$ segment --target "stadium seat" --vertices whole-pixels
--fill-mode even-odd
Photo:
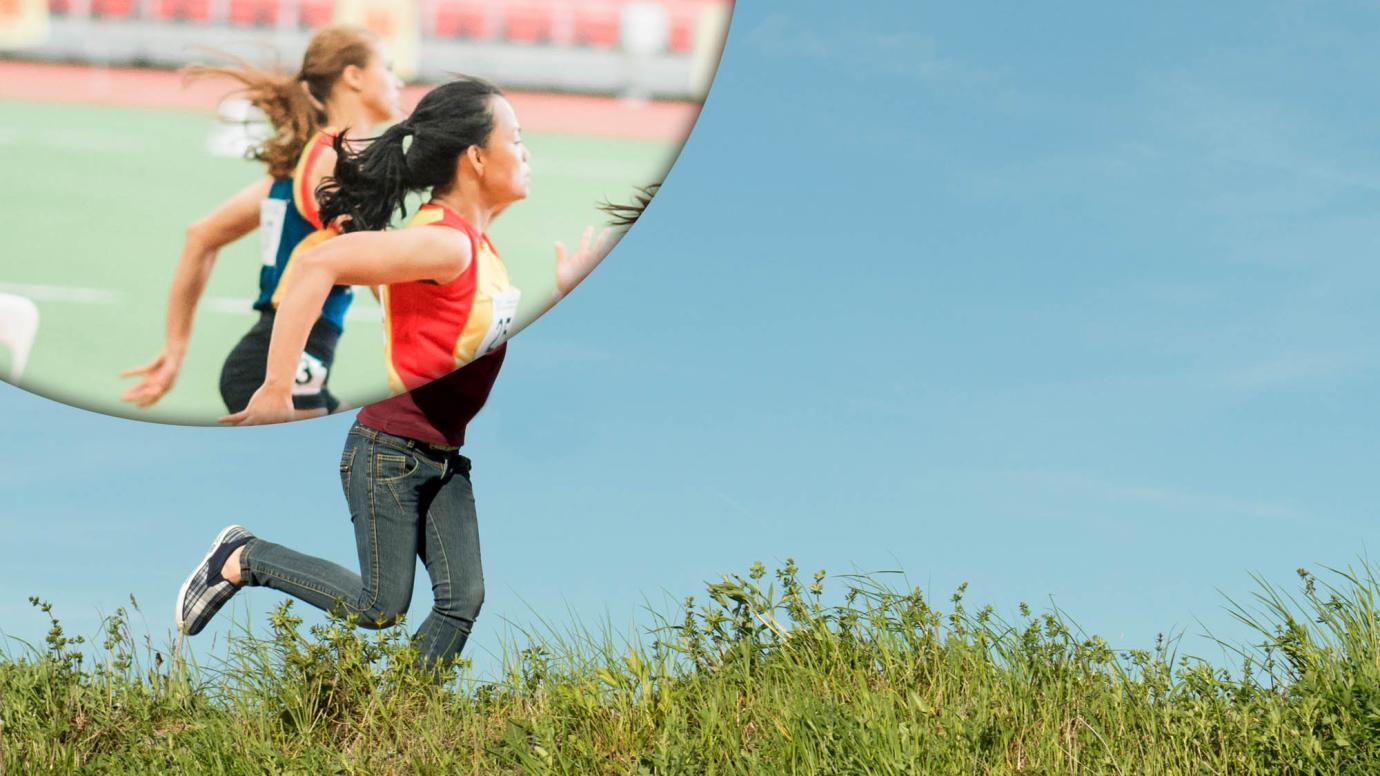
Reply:
[[[302,27],[317,28],[325,26],[331,23],[334,12],[334,0],[299,0],[298,4],[299,10],[299,22]]]
[[[597,2],[582,2],[575,7],[574,30],[575,42],[600,48],[612,48],[618,45],[620,30],[620,17],[624,0],[601,0]]]
[[[131,16],[135,9],[135,0],[91,0],[91,13],[95,16],[110,18],[122,18]]]
[[[50,14],[59,15],[66,15],[71,9],[71,0],[49,0],[48,6]]]
[[[229,9],[229,17],[232,24],[251,26],[276,26],[280,21],[282,9],[280,0],[230,0]]]
[[[191,21],[204,22],[209,19],[210,11],[210,0],[158,0],[153,7],[156,18],[167,20]]]
[[[550,40],[553,5],[547,0],[510,0],[505,6],[503,29],[505,38],[510,42],[527,44],[545,42]]]
[[[551,6],[551,21],[549,33],[549,42],[555,45],[567,46],[573,44],[576,38],[575,27],[575,17],[581,3],[557,2]]]
[[[494,4],[488,0],[438,0],[435,5],[432,30],[436,37],[447,38],[462,37],[483,40],[495,37],[497,26],[491,16],[498,11]]]
[[[704,4],[698,0],[676,0],[667,4],[670,25],[668,47],[670,51],[677,53],[688,53],[693,47],[695,29],[698,15]]]

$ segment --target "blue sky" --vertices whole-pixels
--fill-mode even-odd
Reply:
[[[1158,632],[1188,629],[1188,651],[1210,655],[1199,622],[1230,639],[1242,633],[1222,609],[1223,595],[1249,596],[1252,571],[1289,585],[1295,568],[1354,563],[1376,536],[1377,268],[1380,228],[1380,118],[1374,85],[1380,56],[1372,41],[1380,8],[1359,3],[1156,4],[1152,10],[1083,3],[977,11],[967,6],[872,2],[865,18],[833,2],[743,3],[738,6],[722,66],[699,123],[647,216],[584,287],[516,340],[491,403],[470,430],[489,594],[468,653],[484,666],[509,621],[649,623],[643,609],[702,591],[703,581],[794,556],[806,571],[902,570],[940,601],[966,579],[972,602],[1054,604],[1116,646],[1148,647]],[[354,550],[334,467],[349,417],[261,429],[179,429],[101,417],[0,386],[5,441],[0,452],[0,630],[39,641],[46,623],[24,598],[43,594],[79,633],[136,594],[156,635],[170,630],[172,593],[219,527],[235,520],[271,539],[347,562]],[[259,627],[278,594],[253,590],[238,599]],[[423,583],[411,610],[418,619],[430,598]]]

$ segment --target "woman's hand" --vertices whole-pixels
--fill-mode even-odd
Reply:
[[[221,417],[217,421],[222,424],[243,426],[271,424],[285,422],[295,418],[290,386],[280,389],[265,383],[254,393],[245,409],[239,412]]]
[[[578,249],[574,254],[568,255],[564,244],[558,240],[555,244],[557,298],[565,296],[597,267],[612,247],[610,228],[604,228],[592,245],[593,226],[587,226],[583,233]]]
[[[120,377],[142,376],[141,380],[122,393],[121,400],[132,403],[141,408],[147,408],[155,403],[172,388],[179,374],[183,357],[183,350],[165,346],[161,352],[148,363],[122,371]]]

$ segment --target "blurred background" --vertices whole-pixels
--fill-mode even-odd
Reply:
[[[179,66],[204,56],[197,48],[232,50],[255,45],[279,51],[302,51],[313,29],[334,22],[361,23],[392,40],[398,67],[405,79],[443,80],[449,72],[481,73],[509,88],[553,90],[689,99],[702,99],[718,58],[731,9],[730,0],[210,0],[9,0],[0,3],[0,17],[9,16],[10,48],[31,59],[111,65]]]
[[[0,188],[0,227],[9,248],[0,252],[0,294],[33,302],[40,322],[28,353],[0,346],[0,377],[49,398],[107,414],[182,424],[212,424],[224,411],[216,384],[225,355],[254,322],[258,264],[253,235],[222,250],[199,308],[189,351],[176,387],[153,407],[141,410],[118,400],[131,381],[118,373],[152,359],[161,349],[168,289],[187,227],[265,172],[262,165],[245,159],[245,150],[267,133],[267,126],[225,78],[184,82],[176,68],[192,62],[227,63],[230,57],[295,73],[312,32],[332,22],[367,25],[388,40],[396,71],[408,82],[402,105],[408,111],[431,85],[461,72],[499,83],[515,106],[532,159],[532,195],[498,220],[489,231],[524,296],[519,321],[537,316],[554,285],[554,241],[574,246],[585,226],[607,221],[599,203],[630,201],[638,188],[663,180],[695,121],[722,49],[732,7],[726,0],[422,0],[415,2],[356,0],[0,0],[0,169],[14,184]],[[329,385],[348,406],[386,397],[380,309],[369,294],[358,293],[349,315]]]
[[[1296,591],[1296,568],[1346,567],[1375,542],[1380,519],[1380,343],[1380,101],[1368,98],[1380,68],[1380,4],[1317,7],[1294,2],[1154,3],[1007,4],[999,15],[970,4],[877,0],[858,8],[829,0],[737,4],[715,82],[663,191],[591,281],[517,339],[492,400],[470,429],[489,594],[468,654],[491,666],[506,624],[654,624],[645,608],[662,611],[754,561],[829,570],[835,595],[853,574],[899,569],[944,607],[957,584],[971,580],[967,601],[1015,619],[1018,601],[1058,608],[1117,648],[1153,648],[1157,633],[1187,633],[1182,651],[1240,667],[1205,631],[1234,644],[1257,638],[1224,610],[1225,597],[1252,604],[1253,574]],[[97,616],[138,596],[158,637],[171,630],[173,593],[216,531],[233,520],[340,562],[355,558],[335,465],[350,416],[232,431],[165,427],[79,413],[0,384],[0,632],[41,645],[49,623],[25,596],[51,599],[72,633],[98,634]],[[15,163],[51,176],[21,154],[61,156],[60,143],[159,143],[113,123],[97,128],[9,120],[18,110],[1,101],[0,172]],[[540,135],[538,192],[497,225],[538,213],[556,169],[602,173],[633,152],[661,153],[639,139],[581,140],[589,159],[556,162],[559,133]],[[41,262],[71,261],[60,251],[14,257],[12,232],[0,232],[0,261],[12,275],[37,276]],[[33,208],[0,189],[5,228],[27,228],[11,211],[54,220],[70,200]],[[261,630],[279,593],[252,590],[234,600]],[[165,254],[150,281],[162,296],[174,256]],[[205,137],[209,115],[147,111],[162,120],[184,115]],[[157,311],[140,310],[143,339],[158,336]],[[91,288],[121,281],[119,270],[97,266]],[[423,574],[414,597],[414,619],[431,599]],[[90,151],[93,166],[115,164],[123,155]],[[131,243],[141,223],[111,227]],[[202,197],[199,185],[180,185],[180,197]],[[166,208],[184,205],[144,185]],[[109,305],[102,326],[123,325]],[[83,305],[44,301],[45,312]],[[217,273],[239,279],[253,264]]]

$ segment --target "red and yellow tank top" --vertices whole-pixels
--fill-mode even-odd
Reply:
[[[519,305],[520,291],[512,285],[506,268],[490,240],[452,210],[433,202],[422,206],[408,227],[436,226],[456,229],[470,237],[472,261],[460,276],[446,284],[424,281],[397,283],[384,286],[381,295],[384,310],[385,352],[390,390],[397,395],[441,377],[499,348],[506,341]]]

